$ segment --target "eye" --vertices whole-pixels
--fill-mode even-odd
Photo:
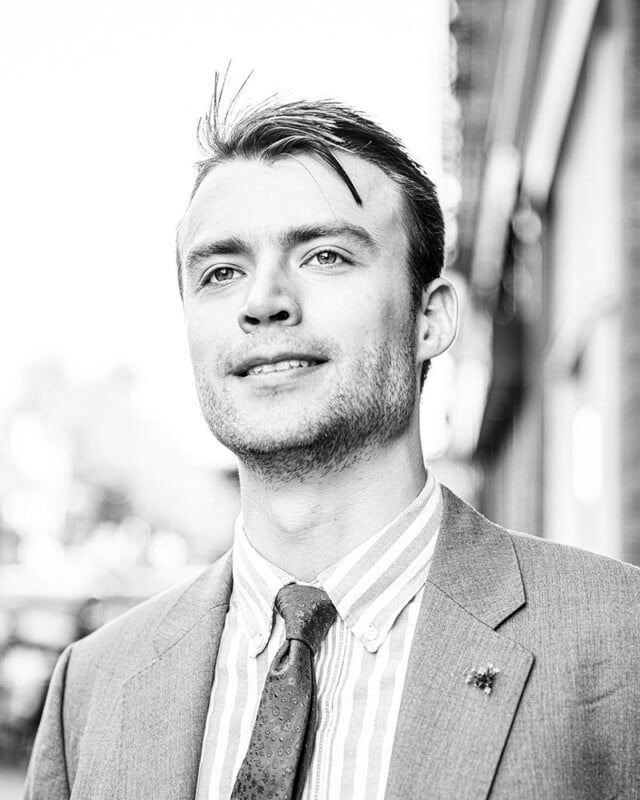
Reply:
[[[314,266],[335,266],[346,263],[346,259],[339,253],[333,250],[326,249],[318,251],[308,258],[305,263]]]
[[[228,283],[242,275],[242,271],[230,266],[220,266],[211,270],[206,273],[204,283]]]

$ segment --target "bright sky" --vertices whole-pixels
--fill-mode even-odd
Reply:
[[[291,96],[333,97],[360,108],[399,135],[437,181],[440,173],[441,93],[447,56],[448,0],[367,0],[311,2],[248,0],[224,4],[199,0],[111,0],[95,4],[80,0],[4,0],[0,24],[0,76],[2,95],[3,139],[0,151],[0,205],[3,257],[0,296],[0,414],[13,397],[27,364],[46,355],[55,356],[80,378],[98,377],[117,364],[132,366],[139,376],[139,402],[198,458],[215,460],[217,451],[200,417],[192,381],[175,276],[174,232],[188,197],[198,153],[195,141],[196,122],[207,108],[215,70],[223,70],[230,57],[237,80],[255,68],[246,97],[283,92]]]

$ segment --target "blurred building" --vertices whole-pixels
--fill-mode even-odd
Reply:
[[[475,449],[475,462],[482,467],[481,505],[487,514],[501,523],[640,564],[640,314],[636,308],[640,295],[640,4],[635,0],[486,0],[482,4],[461,0],[451,28],[458,47],[458,98],[462,108],[464,145],[457,267],[468,280],[474,313],[487,321],[492,370]]]

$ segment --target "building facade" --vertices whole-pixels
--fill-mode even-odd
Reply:
[[[460,3],[460,65],[482,58],[493,70],[481,85],[468,85],[462,95],[463,113],[472,120],[464,134],[468,170],[462,177],[468,205],[461,209],[459,269],[466,274],[476,312],[490,318],[491,377],[474,458],[482,472],[481,506],[500,523],[640,564],[640,196],[640,8],[635,0],[526,0],[516,3],[494,1],[484,8],[490,18],[482,20],[471,2]]]

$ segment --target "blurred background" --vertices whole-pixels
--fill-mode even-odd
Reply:
[[[253,69],[245,96],[335,97],[362,110],[399,135],[436,181],[447,218],[447,270],[461,297],[464,314],[456,347],[435,362],[425,388],[422,411],[425,455],[441,479],[499,523],[640,564],[640,208],[640,8],[635,0],[428,0],[354,0],[350,4],[240,1],[233,6],[201,1],[119,0],[98,5],[75,0],[4,0],[0,28],[0,70],[5,121],[1,152],[2,280],[0,294],[0,798],[17,797],[52,666],[65,645],[170,584],[202,569],[228,547],[239,504],[235,459],[213,440],[201,418],[192,382],[175,275],[174,238],[195,174],[197,121],[207,108],[215,74],[230,62],[236,86]]]

